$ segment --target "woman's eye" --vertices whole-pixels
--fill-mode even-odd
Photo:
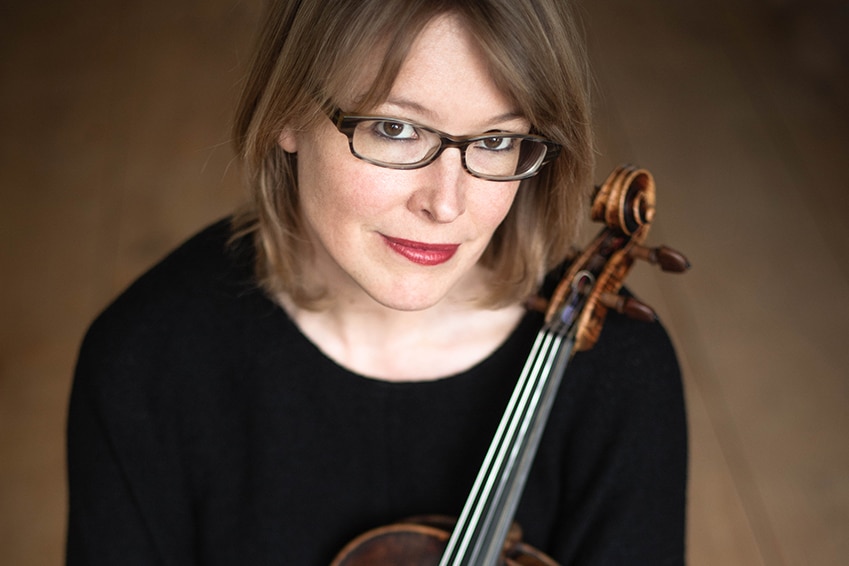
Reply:
[[[417,134],[416,130],[412,125],[401,122],[389,121],[382,121],[375,123],[374,128],[377,133],[382,136],[393,139],[408,140],[417,138]]]
[[[481,148],[492,151],[505,151],[511,149],[514,144],[514,139],[509,137],[494,136],[482,139],[479,143]]]

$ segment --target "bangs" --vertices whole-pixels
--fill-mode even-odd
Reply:
[[[435,18],[445,15],[456,15],[470,30],[487,62],[490,75],[498,89],[541,134],[551,117],[558,115],[554,109],[539,108],[540,94],[547,81],[539,82],[537,77],[546,73],[533,71],[556,59],[534,48],[536,42],[521,40],[524,34],[516,33],[510,14],[497,10],[484,13],[472,3],[461,3],[441,1],[424,1],[410,5],[403,2],[390,2],[375,11],[364,8],[352,14],[352,19],[346,27],[341,44],[332,46],[337,54],[324,74],[326,80],[314,97],[325,111],[333,107],[342,107],[347,112],[366,113],[387,99],[412,46],[424,28]],[[339,32],[332,29],[327,35]]]
[[[337,105],[349,112],[365,112],[386,100],[413,44],[427,24],[439,15],[446,12],[445,2],[425,1],[408,4],[403,2],[365,3],[351,14],[351,19],[346,22],[341,44],[332,45],[331,50],[337,54],[331,61],[325,73],[326,81],[315,97],[325,111]]]

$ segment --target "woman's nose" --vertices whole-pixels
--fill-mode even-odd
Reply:
[[[472,178],[464,169],[462,164],[461,151],[457,148],[448,148],[433,162],[418,171],[419,175],[418,185],[410,200],[410,207],[415,212],[424,214],[432,220],[439,223],[447,223],[453,221],[464,213],[466,204],[465,193],[467,184]]]

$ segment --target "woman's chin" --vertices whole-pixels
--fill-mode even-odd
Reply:
[[[437,305],[444,299],[444,295],[436,296],[432,293],[412,294],[405,294],[401,295],[394,293],[378,294],[370,294],[372,299],[382,306],[386,308],[399,311],[410,312],[424,311]]]
[[[464,277],[461,281],[448,284],[400,285],[390,288],[370,290],[366,289],[366,292],[370,298],[384,307],[400,311],[422,311],[444,305],[467,305],[475,303],[484,298],[486,291],[486,287],[482,285],[470,285],[468,279]]]

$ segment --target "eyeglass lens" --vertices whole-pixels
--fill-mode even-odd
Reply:
[[[374,119],[360,121],[355,127],[352,138],[352,148],[360,157],[384,165],[412,166],[428,162],[439,150],[442,145],[441,137],[437,132],[412,124],[400,121]],[[471,172],[489,177],[512,177],[536,170],[545,157],[547,147],[542,142],[516,134],[496,134],[475,137],[464,141],[466,166]]]

